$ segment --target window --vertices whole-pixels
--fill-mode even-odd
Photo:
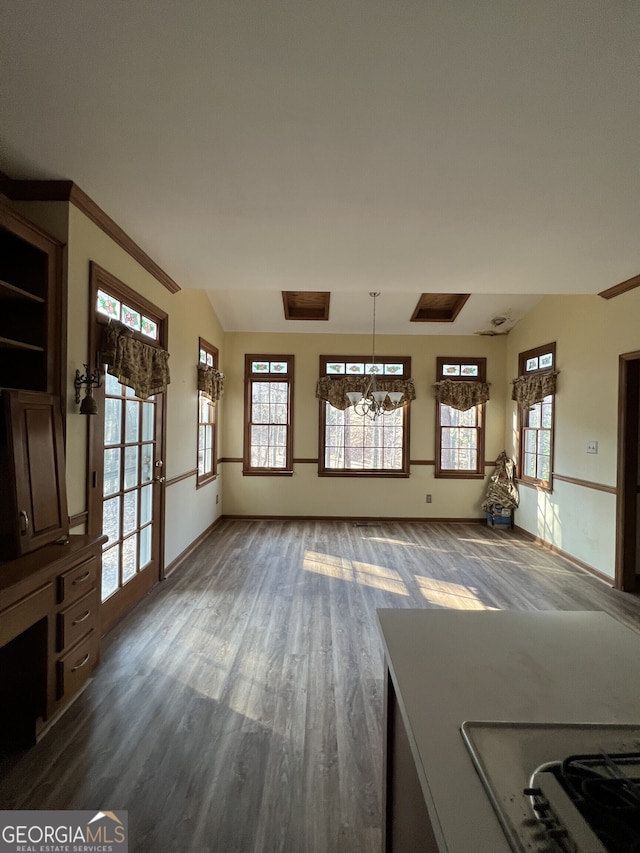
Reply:
[[[438,401],[436,405],[436,460],[435,477],[468,478],[484,477],[484,427],[485,407],[484,403],[479,403],[464,411],[457,409]],[[455,382],[486,382],[486,358],[449,358],[437,357],[437,381],[448,380]]]
[[[245,412],[244,475],[292,475],[292,416],[294,355],[245,355]]]
[[[351,406],[343,410],[336,408],[326,401],[320,401],[320,449],[319,475],[366,476],[409,476],[409,405],[384,413],[374,420],[357,414]],[[365,377],[369,374],[375,374],[380,380],[391,379],[409,379],[411,372],[411,359],[407,357],[379,358],[373,364],[358,356],[320,356],[320,377],[335,377],[338,382],[348,376]]]
[[[197,488],[216,478],[217,469],[216,464],[216,434],[217,430],[216,405],[204,392],[198,391],[198,453],[197,476]],[[200,337],[199,342],[199,363],[218,370],[218,349]]]
[[[519,446],[519,462],[518,471],[520,479],[550,490],[552,486],[552,467],[554,412],[554,394],[549,394],[529,408],[521,405],[518,408]],[[554,371],[556,362],[555,343],[519,353],[518,376],[523,377],[540,375]]]

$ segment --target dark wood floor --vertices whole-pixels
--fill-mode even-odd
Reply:
[[[381,815],[383,660],[375,612],[380,607],[547,610],[604,610],[636,630],[640,629],[640,600],[618,592],[511,531],[495,531],[478,524],[394,523],[360,526],[345,522],[225,521],[170,579],[157,587],[103,642],[103,663],[89,687],[41,742],[5,768],[0,785],[0,809],[128,809],[132,853],[253,853],[367,853],[379,850]]]

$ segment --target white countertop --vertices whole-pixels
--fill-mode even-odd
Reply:
[[[506,853],[511,850],[459,732],[464,720],[531,722],[640,723],[640,635],[602,612],[441,611],[437,610],[378,610],[386,658],[436,837],[443,853]]]

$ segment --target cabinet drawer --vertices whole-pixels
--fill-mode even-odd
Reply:
[[[99,633],[94,629],[82,640],[59,660],[57,664],[57,698],[68,700],[78,691],[89,677],[98,662],[99,644]]]
[[[99,603],[97,589],[96,587],[57,615],[57,651],[61,652],[72,645],[92,629],[98,630],[98,613]]]
[[[64,573],[58,577],[58,604],[69,604],[78,599],[96,585],[98,574],[98,561],[94,556]]]

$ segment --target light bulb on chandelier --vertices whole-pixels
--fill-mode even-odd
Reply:
[[[376,329],[376,300],[380,292],[370,292],[373,302],[372,347],[371,373],[363,392],[351,391],[346,394],[356,414],[362,417],[366,416],[374,420],[382,414],[400,408],[403,404],[404,393],[400,391],[394,391],[378,390],[376,379],[375,343]]]

